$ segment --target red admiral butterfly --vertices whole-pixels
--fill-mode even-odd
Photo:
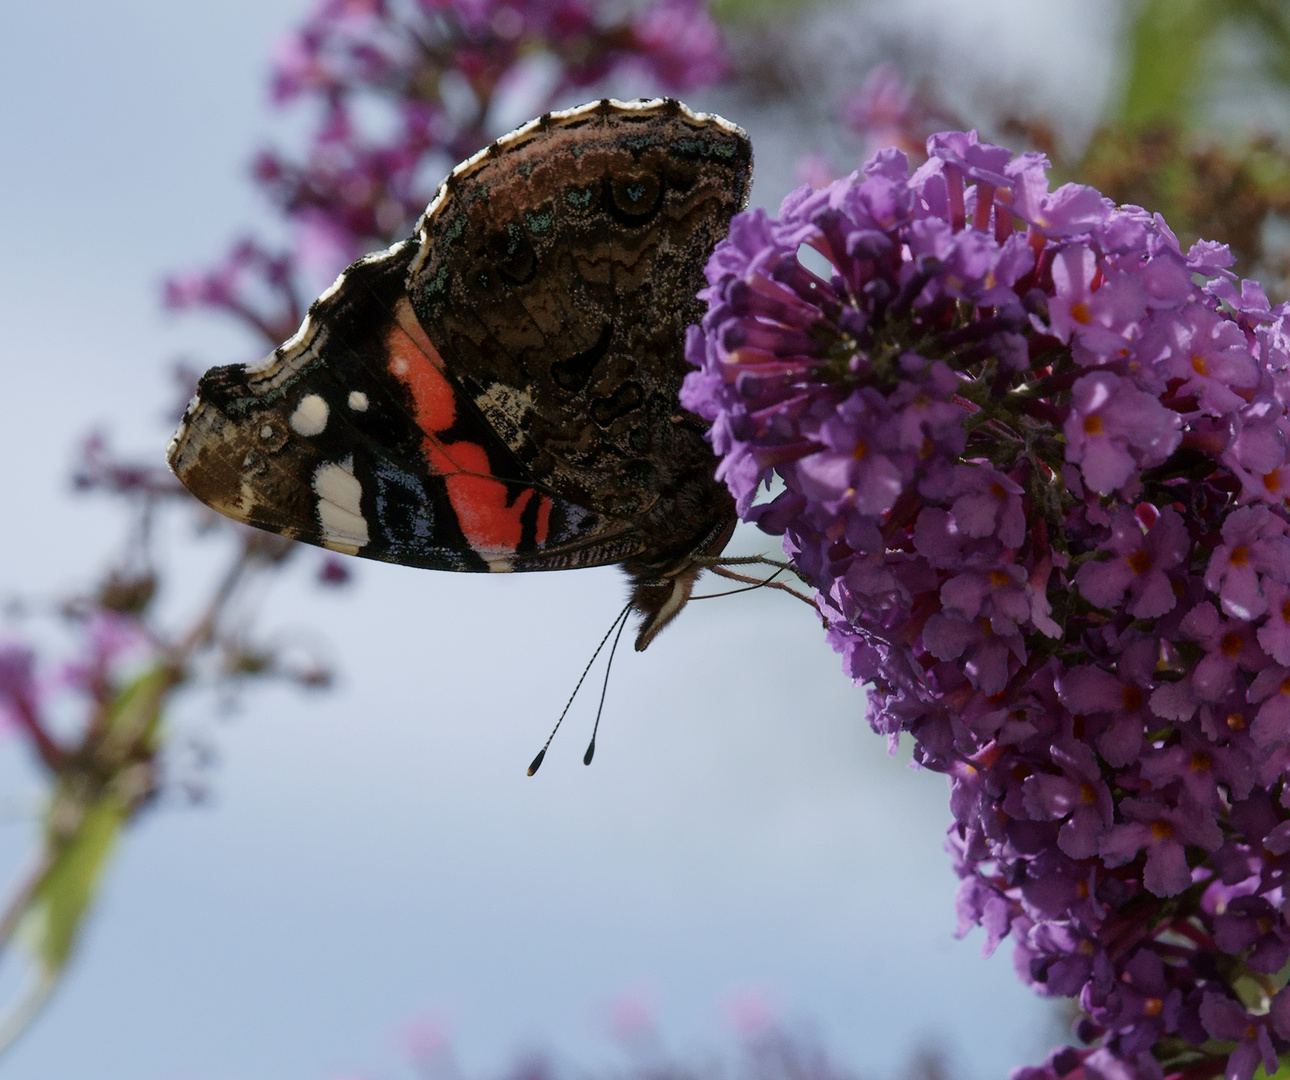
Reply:
[[[748,198],[752,147],[741,128],[667,98],[624,104],[610,99],[542,116],[500,139],[452,170],[409,239],[356,262],[313,304],[299,331],[259,365],[216,367],[204,375],[167,452],[171,467],[194,496],[236,520],[341,552],[413,566],[462,571],[549,570],[620,563],[633,582],[632,606],[643,615],[635,646],[642,650],[686,602],[701,568],[695,560],[721,553],[736,524],[733,500],[715,476],[703,421],[678,407],[686,327],[700,319],[704,263]]]

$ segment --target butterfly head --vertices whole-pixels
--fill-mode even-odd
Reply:
[[[635,649],[642,652],[680,612],[689,600],[703,568],[698,559],[707,559],[719,555],[731,538],[736,522],[732,500],[727,516],[719,520],[699,545],[668,568],[648,567],[632,560],[622,564],[632,580],[631,607],[642,615],[635,642]],[[723,488],[715,488],[716,492],[729,498]]]

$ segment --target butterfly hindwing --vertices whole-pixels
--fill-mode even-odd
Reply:
[[[534,121],[460,168],[418,226],[421,247],[408,288],[421,324],[435,329],[459,386],[532,474],[557,492],[626,517],[641,513],[695,466],[712,467],[702,422],[679,409],[676,396],[688,367],[684,359],[684,329],[700,318],[704,262],[747,197],[752,156],[746,136],[731,124],[692,113],[675,101],[624,105],[605,101]]]

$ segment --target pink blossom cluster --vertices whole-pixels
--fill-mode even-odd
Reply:
[[[683,403],[712,422],[711,439],[742,515],[783,538],[792,563],[815,587],[830,641],[857,682],[868,684],[869,722],[893,742],[910,732],[917,762],[948,775],[955,823],[949,842],[961,880],[960,925],[985,927],[988,951],[1010,935],[1019,972],[1038,992],[1077,999],[1081,1047],[1065,1047],[1023,1077],[1247,1077],[1290,1053],[1290,992],[1283,989],[1290,952],[1290,787],[1290,463],[1290,308],[1271,308],[1259,286],[1235,280],[1226,247],[1203,242],[1184,253],[1162,218],[1073,184],[1049,191],[1043,158],[980,143],[972,132],[931,137],[928,162],[911,174],[903,153],[884,150],[852,177],[788,196],[776,220],[757,210],[739,217],[708,265],[707,316],[690,333]],[[808,248],[828,261],[823,277],[798,258]]]

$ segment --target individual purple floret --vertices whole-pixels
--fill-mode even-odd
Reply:
[[[972,132],[931,137],[928,162],[911,174],[902,153],[884,150],[850,178],[788,196],[777,220],[757,210],[738,217],[708,263],[707,316],[689,335],[683,403],[710,421],[720,470],[745,518],[782,537],[792,564],[810,584],[847,673],[868,686],[869,723],[891,740],[910,732],[917,763],[948,774],[954,820],[949,846],[962,879],[959,921],[985,928],[987,952],[1011,935],[1019,973],[1040,993],[1075,998],[1084,1049],[1065,1048],[1017,1077],[1247,1079],[1290,1058],[1290,1001],[1282,987],[1290,950],[1290,464],[1290,307],[1271,308],[1259,287],[1233,278],[1226,248],[1205,242],[1184,253],[1162,219],[1073,184],[1049,192],[1043,158],[982,144]],[[829,262],[825,276],[808,269],[798,257],[807,246]]]

